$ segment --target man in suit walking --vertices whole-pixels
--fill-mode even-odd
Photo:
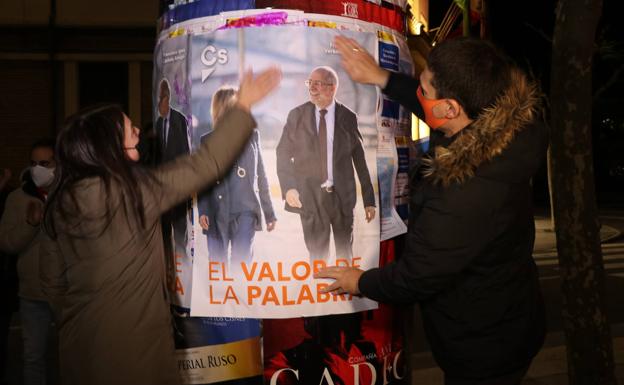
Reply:
[[[329,236],[333,233],[337,258],[352,258],[353,211],[356,201],[354,166],[360,183],[367,223],[375,218],[375,200],[373,188],[366,162],[360,134],[355,113],[334,99],[339,85],[337,73],[331,67],[323,66],[314,69],[305,83],[309,91],[310,101],[291,110],[276,150],[277,160],[277,172],[286,210],[300,215],[306,246],[312,259],[327,258],[329,251]]]
[[[187,130],[187,122],[184,114],[170,107],[170,100],[171,94],[168,80],[163,78],[159,85],[158,112],[159,116],[156,122],[157,146],[157,150],[156,162],[161,163],[170,161],[181,155],[190,153],[189,137]],[[190,200],[182,203],[163,215],[162,221],[163,229],[163,238],[165,241],[165,251],[168,258],[174,254],[185,255],[187,240],[187,214],[191,204]],[[171,245],[172,234],[175,248]]]

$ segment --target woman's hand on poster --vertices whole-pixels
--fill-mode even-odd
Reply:
[[[368,224],[369,223],[375,218],[375,216],[376,210],[374,206],[368,206],[366,207],[365,208],[365,218]]]
[[[302,208],[302,204],[299,198],[299,194],[297,190],[295,189],[289,189],[286,193],[285,199],[288,205],[295,208]]]
[[[267,232],[270,232],[274,230],[276,225],[277,220],[273,220],[273,221],[267,223]]]
[[[200,215],[199,219],[199,223],[201,228],[206,231],[209,229],[209,218],[205,215]]]
[[[334,38],[334,44],[341,56],[343,67],[352,80],[361,83],[376,85],[383,89],[386,85],[389,77],[389,72],[378,65],[372,55],[359,45],[355,40],[340,35]]]
[[[256,77],[251,70],[247,70],[242,77],[238,94],[238,104],[243,108],[249,111],[253,105],[264,98],[278,86],[281,80],[282,76],[281,70],[277,67],[272,67],[261,72]]]
[[[358,268],[352,267],[340,267],[334,266],[325,268],[314,274],[314,278],[331,278],[336,280],[326,288],[320,290],[324,293],[333,292],[337,294],[347,293],[354,295],[359,295],[360,293],[358,286],[359,280],[364,271]]]

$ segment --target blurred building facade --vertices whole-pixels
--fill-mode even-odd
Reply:
[[[82,107],[97,102],[119,102],[138,126],[151,121],[152,110],[151,103],[152,61],[158,5],[155,0],[136,0],[129,2],[120,0],[98,1],[63,0],[8,0],[0,2],[0,116],[3,125],[0,131],[0,168],[10,168],[13,172],[14,183],[27,158],[30,144],[37,138],[55,135],[65,118]]]
[[[152,58],[156,35],[157,18],[174,0],[136,0],[129,2],[121,0],[93,1],[71,0],[9,0],[0,2],[0,119],[2,126],[0,133],[0,167],[13,170],[13,184],[17,184],[17,177],[27,157],[30,144],[37,138],[56,135],[65,118],[85,106],[99,102],[115,102],[120,104],[137,126],[143,127],[152,121]],[[424,68],[425,58],[430,48],[434,34],[429,35],[429,0],[409,0],[407,25],[411,35],[408,39],[418,73]]]

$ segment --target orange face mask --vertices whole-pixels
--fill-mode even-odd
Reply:
[[[433,110],[435,106],[445,101],[442,99],[426,99],[423,94],[420,84],[417,90],[417,97],[424,111],[425,117],[425,123],[432,129],[436,129],[450,120],[447,118],[439,118],[435,117]]]

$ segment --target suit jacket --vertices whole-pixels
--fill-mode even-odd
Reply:
[[[269,223],[276,219],[270,196],[268,184],[261,153],[258,130],[255,130],[241,155],[235,163],[246,170],[247,175],[246,179],[249,183],[249,188],[254,194],[254,199],[249,206],[253,206],[257,221],[256,231],[262,230],[262,215],[264,211],[265,222]],[[230,203],[239,199],[246,199],[246,197],[235,197],[228,189],[230,178],[238,178],[236,170],[231,169],[225,180],[217,181],[217,184],[200,196],[198,206],[199,215],[206,215],[209,220],[209,232],[215,231],[222,236],[226,234],[230,218]],[[208,138],[211,134],[202,135],[202,142]]]
[[[320,192],[320,187],[323,182],[319,168],[320,154],[316,124],[315,105],[309,101],[290,111],[283,132],[276,150],[277,171],[283,198],[288,190],[295,189],[299,192],[302,205],[301,209],[292,207],[286,203],[285,210],[301,213],[307,210],[317,210],[314,196]],[[340,200],[343,214],[351,215],[356,203],[356,188],[354,174],[354,166],[361,186],[364,207],[375,206],[374,191],[366,163],[362,141],[355,113],[336,101],[333,149],[333,172],[334,192]]]
[[[164,120],[161,116],[156,121],[157,144],[156,164],[159,164],[171,161],[181,155],[189,154],[190,152],[187,130],[187,122],[185,116],[180,112],[170,107],[168,138],[165,146],[164,137]],[[187,216],[187,211],[191,204],[189,200],[173,208],[166,214],[167,218],[166,221],[170,221]]]
[[[173,160],[180,155],[190,153],[187,130],[187,123],[186,119],[182,113],[172,108],[171,107],[169,117],[169,129],[166,147],[164,141],[164,119],[161,117],[157,118],[156,127],[158,150],[157,164]]]

